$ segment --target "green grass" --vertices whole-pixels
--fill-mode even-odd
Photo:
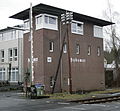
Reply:
[[[81,94],[72,94],[62,93],[48,94],[46,95],[51,97],[49,98],[52,99],[59,99],[70,100],[83,99],[88,98],[92,98],[96,97],[97,94],[110,94],[108,93],[112,94],[110,93],[116,93],[120,92],[120,89],[114,89],[110,90],[98,91],[89,92],[91,93]]]

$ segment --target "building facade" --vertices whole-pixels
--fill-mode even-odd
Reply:
[[[83,90],[100,90],[105,88],[104,69],[103,46],[103,30],[102,32],[103,26],[104,26],[112,24],[111,22],[106,21],[88,16],[80,14],[73,12],[73,18],[72,23],[67,25],[63,24],[62,23],[61,18],[61,14],[67,13],[66,12],[66,10],[50,6],[44,4],[40,4],[33,7],[33,55],[35,60],[33,64],[34,64],[34,84],[38,83],[46,85],[45,86],[45,91],[50,93],[53,87],[54,79],[58,68],[59,60],[60,59],[60,64],[55,88],[55,92],[69,92],[70,84],[70,78],[69,71],[71,67],[71,77],[72,81],[71,88],[72,86],[72,91],[75,92]],[[23,57],[24,63],[24,74],[30,67],[30,60],[29,62],[30,54],[30,48],[29,33],[27,30],[24,34],[24,59]],[[25,28],[29,28],[29,9],[23,11],[12,16],[10,17],[13,18],[24,20]],[[64,41],[62,56],[61,60],[60,57],[60,53],[62,49],[63,42]],[[67,38],[69,37],[69,49],[71,50],[68,50],[68,42]],[[63,40],[65,35],[65,40]],[[70,59],[70,63],[69,65],[69,61]]]
[[[9,81],[10,83],[14,83],[23,82],[23,31],[18,30],[10,28],[6,28],[1,30],[0,31],[0,80],[3,81]]]

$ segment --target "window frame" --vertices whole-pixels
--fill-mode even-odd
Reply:
[[[36,16],[35,15],[35,20],[36,30],[45,28],[45,29],[58,30],[58,17],[53,15],[47,14],[40,14]],[[42,16],[41,18],[43,19],[41,21],[43,22],[41,24],[37,24],[36,20],[38,16],[39,17]],[[55,24],[51,24],[49,20],[51,19],[49,18],[55,18]],[[47,16],[48,17],[47,22],[46,24],[45,20],[45,16]]]
[[[12,61],[13,61],[13,49],[11,48],[9,48],[8,51],[8,57],[9,59],[7,60]],[[11,50],[12,52],[12,53],[10,52]]]
[[[87,55],[90,56],[91,54],[91,45],[88,45],[87,51]]]
[[[19,70],[18,67],[12,67],[11,70],[11,74],[10,81],[13,82],[18,82],[19,71],[17,70]],[[13,74],[14,76],[15,79],[13,81]],[[14,69],[14,70],[13,71],[13,69]]]
[[[93,26],[93,31],[94,37],[103,38],[103,27],[102,26],[94,25]],[[101,32],[100,33],[100,31],[101,31]]]
[[[63,53],[67,53],[67,43],[64,43],[63,49]]]
[[[101,54],[101,49],[99,45],[97,48],[97,56],[99,57]]]
[[[3,48],[1,51],[0,49],[0,53],[1,57],[0,55],[1,61],[2,62],[4,62],[5,54],[5,52]],[[3,52],[3,53],[2,54],[2,52]]]
[[[75,34],[84,35],[84,22],[72,20],[71,27],[71,33]],[[79,30],[78,26],[76,25],[81,24],[82,25],[82,29],[80,29],[81,32],[79,32]],[[73,23],[75,23],[76,30],[74,27],[73,29]],[[77,31],[72,31],[75,30]]]
[[[0,74],[2,78],[0,78],[0,80],[5,80],[6,79],[5,74],[6,74],[5,71],[6,73],[5,67],[1,67],[0,69],[0,73],[2,74]]]
[[[24,27],[26,30],[25,29],[24,33],[28,33],[30,30],[29,31],[30,27],[30,21],[31,20],[28,19],[24,20]],[[26,28],[25,22],[29,23],[27,25],[27,26]]]
[[[14,58],[14,61],[17,61],[18,58],[18,48],[17,47],[13,48],[13,58]],[[17,56],[16,53],[17,53]],[[16,51],[15,51],[16,50]],[[17,51],[17,52],[16,52]]]
[[[77,42],[75,49],[76,47],[76,54],[79,55],[80,53],[80,46]]]
[[[49,52],[54,52],[54,42],[53,41],[49,41]]]

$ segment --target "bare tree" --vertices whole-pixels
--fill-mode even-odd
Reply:
[[[109,36],[110,40],[106,39],[108,40],[105,41],[109,48],[109,49],[113,51],[113,57],[115,68],[114,73],[114,77],[116,78],[114,78],[116,82],[116,86],[119,87],[120,85],[120,66],[119,68],[120,56],[119,58],[120,54],[119,55],[120,51],[120,34],[118,30],[119,30],[119,26],[120,20],[119,22],[120,15],[119,13],[113,10],[113,6],[112,5],[109,1],[109,0],[108,1],[108,8],[105,12],[104,10],[104,17],[111,22],[116,23],[110,26],[105,28],[106,37],[107,36]]]

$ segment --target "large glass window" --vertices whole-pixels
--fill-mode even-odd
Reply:
[[[6,31],[1,34],[0,35],[0,41],[4,41],[13,40],[17,38],[16,34],[16,30],[10,30]]]
[[[94,37],[98,37],[102,38],[103,36],[103,28],[99,26],[95,25],[94,26]]]
[[[46,16],[45,14],[45,23],[47,24],[51,24],[56,25],[56,18],[54,17]]]
[[[46,14],[39,14],[41,15],[37,15],[36,18],[36,29],[47,28],[48,29],[57,30],[58,28],[57,21],[57,17],[52,15]]]
[[[5,80],[5,68],[0,68],[0,80]]]
[[[15,81],[14,82],[18,81],[18,68],[12,68],[11,73],[11,81]]]
[[[80,34],[83,35],[83,22],[73,21],[72,20],[71,29],[72,33]]]
[[[55,26],[56,22],[56,18],[52,17],[49,17],[49,24],[54,24]]]

